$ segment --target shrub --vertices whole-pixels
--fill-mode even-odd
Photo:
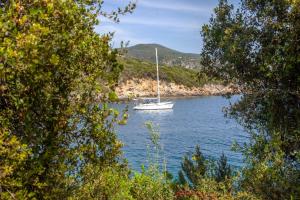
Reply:
[[[100,200],[132,200],[134,199],[130,192],[132,185],[128,175],[128,171],[118,167],[110,167],[103,169],[91,165],[87,165],[83,171],[83,179],[78,182],[82,182],[81,183],[78,189],[74,191],[73,195],[69,200],[91,200],[95,199]]]
[[[166,177],[155,169],[149,169],[148,171],[144,171],[141,173],[136,173],[133,178],[132,181],[131,193],[134,198],[140,200],[170,200],[174,198],[174,195],[170,185],[171,184],[166,181]]]

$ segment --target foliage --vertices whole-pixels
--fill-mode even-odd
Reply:
[[[186,155],[185,157],[184,155],[183,161],[181,165],[182,170],[179,171],[179,180],[180,184],[185,185],[183,184],[189,183],[191,187],[196,187],[198,184],[200,179],[205,177],[207,172],[207,164],[208,164],[201,151],[200,150],[200,146],[197,145],[191,159]]]
[[[151,121],[147,121],[146,123],[145,121],[145,125],[148,130],[150,143],[147,144],[147,155],[148,167],[150,171],[157,171],[158,174],[163,174],[164,172],[164,176],[166,176],[165,171],[166,173],[166,163],[164,155],[163,147],[160,142],[160,138],[159,127],[158,125],[154,125]]]
[[[132,187],[133,196],[137,199],[162,199],[160,200],[167,199],[173,199],[174,195],[171,186],[171,182],[168,178],[168,175],[166,171],[166,164],[163,153],[163,148],[160,142],[160,138],[159,127],[155,125],[152,122],[148,121],[144,124],[148,130],[150,138],[150,142],[147,146],[147,156],[148,164],[147,168],[142,165],[142,173],[135,173],[133,180],[133,189]]]
[[[109,167],[102,169],[99,167],[91,166],[87,166],[84,170],[83,177],[84,181],[79,186],[77,189],[73,190],[73,195],[67,199],[74,200],[78,200],[82,199],[87,200],[97,199],[104,200],[108,199],[111,200],[152,200],[164,200],[173,199],[174,195],[169,185],[163,175],[161,174],[153,168],[145,169],[140,173],[137,172],[132,175],[134,176],[129,176],[129,172],[121,168],[113,167]]]
[[[285,199],[296,198],[300,196],[299,184],[300,180],[299,160],[300,148],[300,120],[300,87],[300,61],[299,57],[300,53],[299,43],[300,27],[299,21],[300,13],[300,1],[278,0],[273,1],[261,0],[242,0],[241,6],[237,11],[225,0],[220,0],[219,6],[215,10],[215,14],[208,25],[203,26],[202,33],[204,40],[204,45],[202,53],[202,63],[207,72],[225,80],[239,84],[244,93],[240,100],[228,110],[227,114],[240,122],[250,134],[250,143],[240,147],[245,156],[247,164],[242,180],[242,190],[255,192],[264,199]]]
[[[83,177],[84,181],[79,186],[77,190],[74,190],[73,194],[70,200],[78,200],[82,199],[89,200],[95,199],[106,200],[106,199],[113,200],[118,200],[122,199],[127,200],[164,200],[173,199],[174,196],[170,186],[167,182],[163,174],[155,168],[151,167],[147,169],[143,169],[141,173],[136,172],[131,176],[129,176],[129,171],[127,171],[122,168],[110,167],[103,169],[99,167],[91,166],[87,166],[84,170]]]
[[[252,194],[251,193],[243,192],[238,191],[237,193],[231,193],[226,190],[223,189],[226,188],[226,187],[223,182],[218,183],[215,181],[211,179],[203,179],[202,178],[201,183],[202,186],[196,189],[184,188],[180,190],[175,193],[175,199],[178,200],[208,200],[206,199],[213,200],[259,200],[261,199]],[[201,187],[204,186],[206,187]]]
[[[132,195],[135,199],[142,200],[170,200],[174,198],[174,195],[169,183],[167,181],[165,175],[160,173],[162,172],[157,171],[157,168],[150,168],[146,171],[142,171],[142,173],[136,173],[133,178],[132,181],[132,185],[133,183],[131,190]]]
[[[102,9],[103,0],[79,0],[75,1],[69,0],[62,1],[58,0],[26,0],[22,1],[1,1],[0,8],[0,105],[0,141],[1,175],[0,179],[1,199],[7,198],[32,199],[66,199],[78,183],[84,184],[81,172],[87,165],[104,167],[116,165],[119,159],[121,143],[117,139],[113,129],[116,119],[116,112],[108,107],[107,103],[115,100],[113,91],[118,79],[122,67],[116,60],[117,51],[111,49],[109,44],[110,36],[96,34],[93,29],[98,22],[97,16],[104,13]],[[124,8],[106,16],[113,17],[131,10],[135,6],[131,4]]]
[[[154,155],[149,152],[148,157],[149,163],[148,168],[142,167],[142,173],[136,172],[132,174],[126,168],[118,166],[108,167],[104,168],[99,166],[90,165],[86,165],[82,173],[82,180],[80,180],[77,188],[73,192],[71,199],[106,199],[117,200],[121,199],[128,200],[164,200],[173,199],[174,195],[169,181],[166,177],[166,173],[162,172],[161,169],[159,157],[160,157],[162,148],[159,142],[159,134],[158,130],[151,122],[147,122],[146,125],[149,130],[150,139],[152,146],[148,146],[147,151],[150,151],[153,147]]]
[[[227,159],[227,158],[223,152],[222,154],[218,161],[217,162],[217,166],[215,174],[215,179],[217,182],[221,182],[231,178],[232,174],[231,166],[228,164]]]
[[[0,132],[0,199],[11,199],[15,198],[20,199],[24,196],[31,196],[31,194],[27,194],[27,190],[20,190],[14,194],[6,188],[18,187],[22,187],[23,183],[21,179],[12,178],[12,174],[16,172],[24,163],[30,153],[29,149],[24,143],[23,145],[19,142],[17,137],[9,135],[8,132],[3,129],[3,132]]]
[[[195,151],[191,156],[192,157],[184,156],[182,164],[182,170],[180,170],[178,179],[177,183],[180,184],[175,188],[176,194],[175,193],[176,199],[182,200],[189,199],[222,199],[226,200],[243,199],[255,200],[259,198],[251,194],[253,193],[240,191],[236,187],[236,178],[233,174],[230,166],[227,162],[226,156],[223,153],[220,158],[215,162],[211,159],[205,158],[200,150],[200,146],[196,146]]]
[[[80,184],[77,190],[74,190],[72,197],[68,198],[71,200],[90,200],[94,199],[101,200],[121,200],[119,199],[128,200],[132,200],[134,199],[130,193],[130,188],[131,190],[132,184],[128,176],[128,172],[122,168],[114,167],[109,167],[102,169],[98,166],[86,165],[83,171],[83,179],[82,184]]]
[[[213,159],[205,158],[200,149],[200,145],[197,145],[193,154],[189,157],[188,155],[184,156],[181,166],[182,169],[179,171],[178,178],[179,184],[184,185],[189,184],[192,189],[198,186],[201,179],[210,178],[218,182],[223,182],[232,178],[232,173],[231,166],[228,164],[227,159],[224,153],[221,156],[216,163]]]
[[[296,194],[300,192],[299,181],[299,172],[297,168],[293,163],[288,162],[285,158],[285,154],[280,147],[282,142],[279,136],[281,134],[275,134],[271,144],[265,146],[264,152],[267,152],[262,159],[253,159],[251,154],[246,148],[240,150],[246,155],[246,159],[248,166],[247,168],[243,169],[243,173],[241,179],[241,188],[244,188],[251,192],[256,194],[260,194],[261,198],[266,199],[266,195],[268,199],[286,199],[299,197]],[[262,141],[258,136],[255,141]],[[270,154],[270,151],[275,153]]]
[[[87,165],[83,171],[82,181],[80,180],[78,189],[74,191],[74,195],[71,199],[113,199],[117,200],[121,199],[128,200],[164,200],[173,199],[174,197],[170,182],[167,178],[165,173],[162,170],[163,166],[161,164],[162,147],[160,143],[160,137],[158,127],[154,126],[151,122],[146,122],[145,125],[149,131],[150,140],[150,144],[147,144],[148,158],[148,168],[142,166],[142,172],[135,172],[130,175],[130,171],[118,166],[103,168],[97,166]]]

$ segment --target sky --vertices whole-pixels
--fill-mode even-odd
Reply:
[[[120,16],[120,22],[116,23],[104,17],[100,17],[100,24],[95,27],[95,31],[101,34],[110,32],[114,32],[114,37],[112,41],[112,46],[116,48],[120,46],[121,41],[125,42],[129,41],[129,45],[155,43],[186,53],[200,53],[202,48],[202,40],[200,32],[202,25],[207,24],[213,13],[213,9],[218,5],[218,0],[136,0],[137,6],[132,14],[127,14],[124,16]],[[108,11],[108,12],[118,7],[122,7],[127,4],[130,0],[104,0],[103,10]],[[232,3],[238,4],[234,1]]]

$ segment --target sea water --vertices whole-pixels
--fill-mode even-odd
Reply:
[[[119,138],[124,144],[123,150],[124,156],[128,161],[132,169],[140,171],[142,165],[147,164],[147,145],[151,143],[148,129],[146,128],[145,123],[150,121],[158,128],[160,135],[160,143],[163,148],[163,156],[166,162],[167,170],[173,174],[176,175],[181,166],[182,157],[188,153],[192,153],[196,145],[200,145],[201,150],[206,157],[217,159],[224,153],[227,156],[229,163],[235,167],[241,167],[243,164],[242,154],[232,151],[232,145],[235,141],[240,144],[242,144],[248,141],[248,135],[233,119],[229,119],[224,116],[223,108],[229,106],[230,102],[234,103],[241,97],[233,96],[230,100],[220,96],[208,96],[206,97],[185,98],[171,99],[175,104],[172,110],[148,111],[139,111],[133,110],[133,103],[123,104],[117,107],[122,109],[128,106],[128,110],[129,118],[127,124],[117,127],[117,133]]]

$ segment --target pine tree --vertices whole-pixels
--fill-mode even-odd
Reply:
[[[215,179],[217,182],[221,182],[227,179],[230,179],[232,175],[231,165],[230,167],[229,163],[228,165],[227,158],[223,152],[222,154],[218,161],[217,162],[217,166],[215,175]]]
[[[184,156],[181,166],[182,169],[179,172],[179,182],[180,184],[184,184],[189,183],[191,187],[196,187],[199,181],[199,180],[205,176],[207,168],[205,158],[202,153],[199,145],[197,145],[194,152],[191,157],[187,156],[188,155]]]

